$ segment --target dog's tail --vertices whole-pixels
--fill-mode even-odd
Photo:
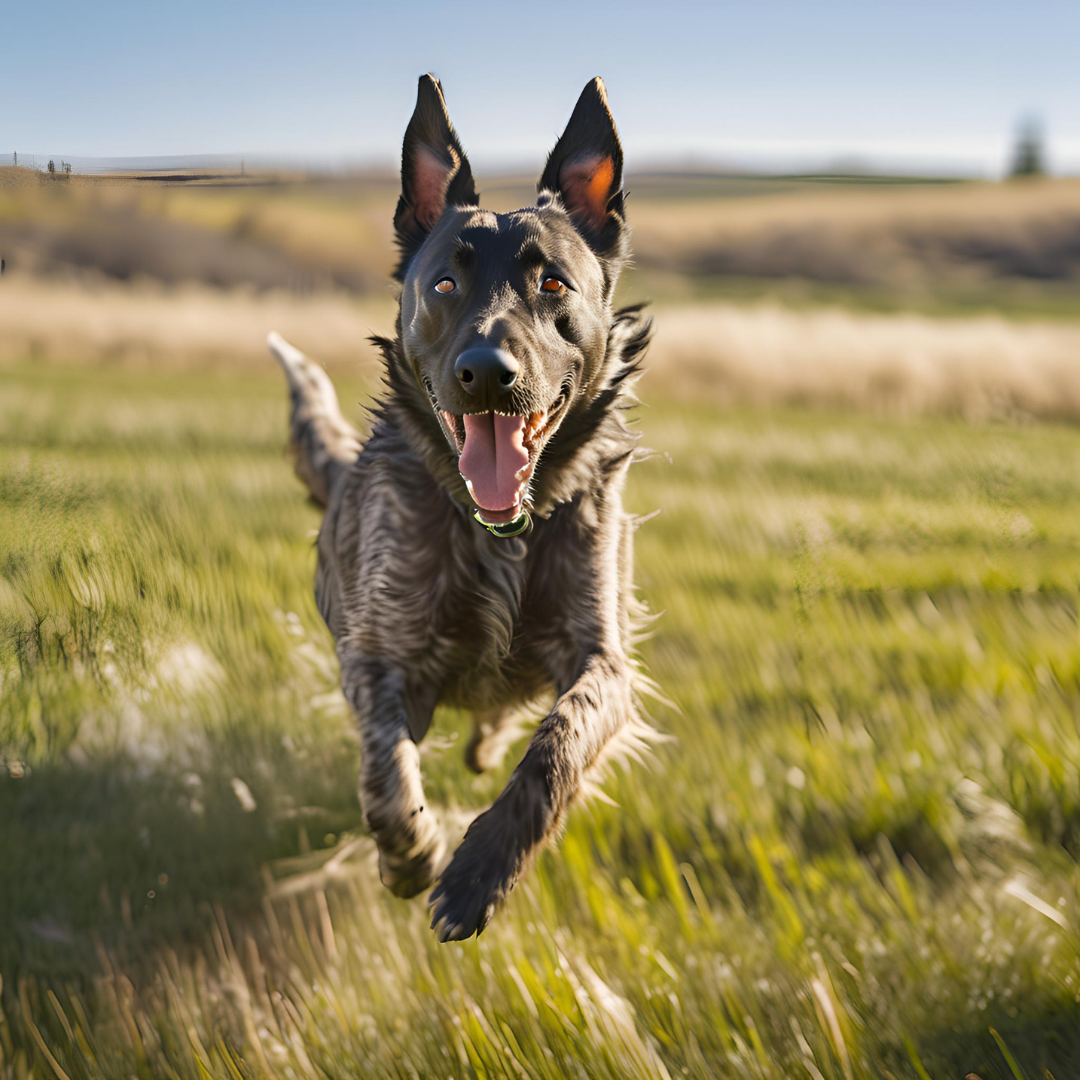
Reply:
[[[268,335],[269,348],[285,372],[290,396],[290,429],[289,442],[296,474],[307,486],[313,500],[325,506],[336,479],[355,459],[360,449],[360,436],[342,417],[333,385],[325,371],[275,332]]]

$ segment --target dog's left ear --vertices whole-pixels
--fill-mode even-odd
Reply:
[[[401,174],[402,190],[395,213],[394,224],[402,257],[394,276],[402,280],[409,261],[448,206],[476,205],[478,197],[468,160],[449,118],[440,82],[431,74],[420,77],[416,105],[404,137]]]
[[[576,105],[565,131],[550,154],[537,190],[557,194],[590,245],[603,256],[620,253],[625,228],[622,185],[623,156],[620,141],[608,106],[606,88],[601,78],[597,77],[587,84]]]

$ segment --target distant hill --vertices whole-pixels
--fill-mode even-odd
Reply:
[[[1080,313],[1080,180],[1036,180],[998,183],[873,176],[767,176],[660,170],[629,175],[628,214],[634,230],[635,263],[624,284],[624,297],[682,300],[771,296],[794,303],[840,302],[878,308],[996,308],[1020,312],[1071,314]],[[384,295],[395,254],[391,220],[399,182],[391,171],[309,176],[297,173],[179,170],[132,173],[122,176],[48,176],[21,169],[0,169],[0,249],[12,273],[101,275],[118,280],[146,278],[168,284],[194,281],[218,287],[282,288],[298,292],[335,288],[362,295]],[[504,210],[532,203],[534,178],[513,175],[481,183],[481,204]]]

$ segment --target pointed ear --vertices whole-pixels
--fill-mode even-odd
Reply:
[[[475,205],[478,200],[470,166],[449,118],[439,81],[429,74],[420,77],[416,105],[404,137],[402,163],[402,191],[393,221],[403,256],[395,276],[401,278],[410,258],[425,239],[448,205]]]
[[[601,253],[613,252],[618,246],[624,229],[622,181],[623,156],[620,141],[608,106],[606,89],[602,80],[598,77],[587,84],[576,105],[565,131],[550,154],[537,190],[557,194],[587,240]]]

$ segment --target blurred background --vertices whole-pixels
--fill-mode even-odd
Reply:
[[[642,4],[568,7],[350,4],[20,5],[6,15],[0,143],[0,1077],[452,1076],[1080,1077],[1080,81],[1074,59],[1080,9],[1068,4]],[[638,582],[658,619],[641,655],[669,701],[652,705],[655,726],[672,736],[644,764],[606,778],[608,800],[582,807],[479,943],[436,946],[421,901],[402,903],[381,890],[354,793],[358,755],[330,641],[311,599],[318,511],[305,503],[284,453],[287,402],[264,339],[275,328],[330,369],[349,419],[362,428],[381,370],[368,336],[394,330],[393,217],[401,139],[423,71],[439,76],[487,208],[528,206],[544,160],[588,78],[603,75],[624,146],[635,259],[618,288],[621,302],[651,301],[657,325],[636,417],[651,455],[631,471],[629,504],[649,520],[638,533]],[[476,778],[460,762],[469,718],[446,712],[423,747],[429,792],[453,830],[498,793],[513,764]]]

